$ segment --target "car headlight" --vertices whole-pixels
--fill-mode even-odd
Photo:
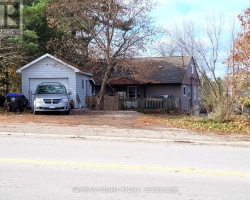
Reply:
[[[41,98],[35,98],[36,103],[43,103],[43,99]]]
[[[61,102],[63,102],[67,103],[69,101],[68,98],[63,98],[62,97]]]

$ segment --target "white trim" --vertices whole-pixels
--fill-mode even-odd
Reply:
[[[92,75],[94,74],[85,72],[78,70],[80,71],[76,73],[87,75],[90,76],[94,76]]]
[[[86,73],[69,64],[68,64],[65,62],[47,53],[42,56],[29,63],[17,70],[15,71],[18,73],[22,73],[22,69],[23,70],[29,67],[35,63],[47,57],[49,57],[54,60],[64,65],[69,67],[70,68],[74,70],[74,72],[79,73],[80,73],[91,76],[93,75],[89,73]]]

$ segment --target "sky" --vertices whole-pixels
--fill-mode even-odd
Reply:
[[[184,20],[189,21],[187,20],[191,20],[199,24],[206,24],[206,18],[213,15],[213,13],[220,15],[223,15],[225,28],[224,33],[230,32],[226,30],[229,29],[229,24],[233,17],[236,19],[236,25],[240,32],[240,24],[237,18],[237,15],[241,14],[244,10],[250,7],[250,0],[157,0],[158,5],[152,15],[157,18],[157,23],[163,27],[168,28],[176,24],[181,24]],[[222,66],[222,62],[224,62],[228,54],[228,53],[222,51],[220,52],[221,56],[218,64],[218,68],[217,72],[218,76],[223,76],[226,68]],[[226,34],[224,38],[227,38]]]
[[[166,26],[183,21],[183,19],[190,19],[202,22],[206,17],[210,15],[214,12],[218,13],[222,13],[224,15],[232,16],[236,16],[242,12],[242,11],[250,6],[250,0],[157,0],[158,5],[154,13],[154,15],[158,18],[158,22]]]

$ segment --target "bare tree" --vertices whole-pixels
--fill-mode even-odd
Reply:
[[[112,72],[118,64],[123,58],[130,57],[137,55],[144,49],[145,44],[152,40],[157,31],[153,25],[153,19],[149,16],[149,12],[153,9],[155,5],[153,1],[143,0],[84,0],[86,1],[75,0],[69,1],[65,0],[61,0],[50,4],[48,7],[48,11],[50,15],[50,21],[58,27],[67,29],[68,26],[74,25],[77,29],[80,36],[90,38],[89,49],[89,55],[93,58],[103,59],[106,67],[97,101],[97,107],[100,107],[106,88],[106,84],[112,73]]]
[[[223,28],[222,26],[223,24],[222,18],[217,18],[214,16],[207,19],[206,27],[203,28],[204,35],[198,35],[200,31],[200,27],[196,28],[192,21],[187,22],[183,22],[183,28],[175,27],[176,29],[168,31],[169,37],[173,38],[174,42],[178,45],[180,54],[185,55],[193,55],[199,64],[198,69],[200,73],[204,79],[211,88],[215,96],[218,97],[219,90],[215,89],[212,83],[213,81],[218,89],[219,85],[216,76],[216,69],[218,62],[219,54],[218,56],[219,51],[220,41]]]
[[[221,51],[225,51],[223,44],[224,40],[223,36],[224,26],[224,20],[222,15],[218,16],[214,14],[206,19],[206,23],[202,26],[192,21],[184,21],[183,24],[174,26],[173,28],[166,31],[167,36],[171,42],[177,46],[177,55],[190,55],[194,57],[197,62],[197,68],[199,73],[201,77],[201,92],[203,100],[207,100],[207,105],[211,104],[213,107],[215,112],[222,112],[222,118],[226,117],[227,113],[222,110],[225,110],[224,106],[226,93],[223,89],[223,82],[221,78],[218,78],[217,71],[219,66],[221,66],[223,61],[221,60],[220,53]],[[225,70],[226,73],[226,67]]]
[[[170,40],[171,41],[165,41],[161,42],[154,47],[154,49],[159,55],[164,57],[168,56],[172,56],[176,55],[178,51],[178,47],[176,43],[174,41]]]

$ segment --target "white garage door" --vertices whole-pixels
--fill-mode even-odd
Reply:
[[[66,78],[30,78],[29,81],[29,91],[34,92],[35,92],[37,85],[38,85],[43,82],[58,82],[65,85],[65,86],[68,92],[68,79]],[[31,95],[29,100],[32,108],[33,108],[34,95]]]

